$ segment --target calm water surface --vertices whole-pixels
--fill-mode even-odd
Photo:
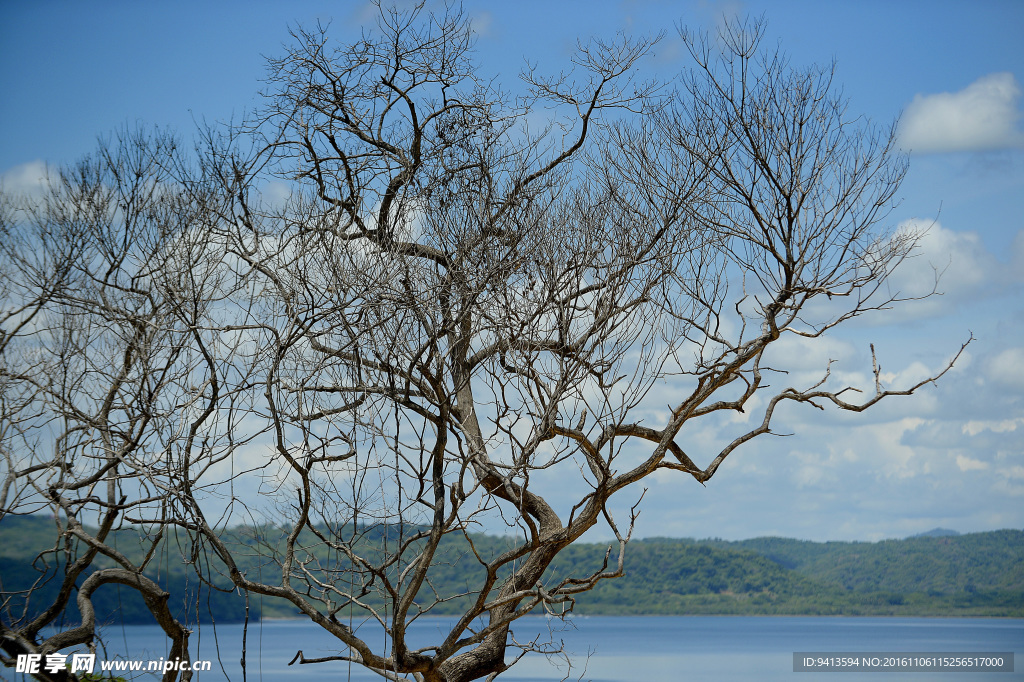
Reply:
[[[541,617],[522,619],[514,632],[518,641],[562,642],[572,665],[561,659],[532,654],[499,679],[503,682],[530,682],[561,679],[612,682],[695,680],[794,680],[798,682],[825,680],[835,682],[942,679],[950,682],[1024,680],[1024,619],[830,618],[810,617],[588,617],[576,618],[568,625]],[[279,680],[335,680],[359,682],[380,682],[381,677],[338,662],[309,665],[287,665],[300,648],[308,658],[339,654],[337,642],[313,624],[301,621],[267,621],[248,625],[247,682],[275,682]],[[1016,657],[1014,673],[792,673],[793,651],[841,651],[980,652],[1013,651]],[[194,675],[197,682],[228,679],[241,682],[242,625],[203,626],[193,634],[193,652],[198,641],[197,660],[214,659],[214,671]],[[154,626],[109,627],[105,632],[108,660],[118,655],[154,660],[166,656],[167,648],[161,632]],[[434,642],[449,619],[433,618],[417,621],[409,633],[414,646]],[[360,631],[373,642],[375,635],[369,625]],[[219,652],[223,670],[216,662]]]

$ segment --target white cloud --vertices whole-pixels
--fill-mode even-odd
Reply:
[[[1024,419],[1007,419],[998,421],[980,421],[974,420],[966,422],[962,428],[962,432],[967,435],[974,436],[986,430],[996,433],[1012,432],[1016,430],[1020,424],[1024,424]]]
[[[990,359],[987,364],[986,373],[990,381],[1012,387],[1019,387],[1024,386],[1024,347],[1015,347],[1004,350]]]
[[[0,182],[7,193],[34,196],[42,193],[45,187],[48,171],[46,163],[41,160],[38,160],[16,166],[3,173],[0,177]]]
[[[1016,128],[1020,114],[1016,105],[1022,90],[1012,73],[1003,72],[982,77],[959,92],[927,95],[918,94],[906,109],[900,123],[900,135],[902,148],[918,153],[999,149],[1024,145],[1024,135]]]
[[[888,281],[889,290],[902,298],[927,296],[936,286],[940,295],[902,304],[897,309],[900,318],[919,318],[946,313],[954,304],[977,300],[977,294],[987,287],[1006,283],[1010,277],[1009,268],[987,250],[976,232],[948,230],[936,221],[927,221],[915,218],[900,223],[899,230],[924,231],[917,251],[898,268]]]
[[[763,366],[771,366],[790,371],[800,370],[810,372],[809,376],[800,378],[797,382],[810,380],[819,381],[830,361],[841,363],[847,362],[856,357],[856,349],[848,342],[838,338],[826,336],[814,339],[787,334],[781,337],[770,348],[762,362]]]
[[[959,469],[963,472],[971,470],[984,470],[989,468],[988,463],[973,459],[963,455],[956,455],[956,462]]]

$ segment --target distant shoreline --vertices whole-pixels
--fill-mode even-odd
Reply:
[[[580,620],[590,618],[619,617],[643,618],[690,617],[748,617],[771,618],[887,618],[891,619],[912,618],[947,619],[956,618],[986,619],[993,618],[1017,620],[1024,619],[1024,613],[915,613],[911,612],[899,613],[870,612],[850,613],[801,613],[797,612],[781,613],[745,613],[713,612],[709,611],[704,613],[628,612],[622,613],[606,612],[574,613],[566,616],[566,620]],[[252,617],[249,622],[302,622],[311,620],[304,616],[291,616],[269,615],[264,617]],[[458,618],[458,613],[419,616],[416,620]],[[557,616],[531,615],[527,618],[546,618],[550,620],[559,620]],[[368,622],[372,620],[355,613],[355,619]],[[339,622],[346,622],[348,618],[338,618]],[[233,619],[225,622],[244,622]]]

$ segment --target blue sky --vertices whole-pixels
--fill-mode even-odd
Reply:
[[[855,111],[881,123],[901,116],[902,142],[912,151],[910,170],[891,224],[920,220],[932,226],[921,252],[893,282],[906,293],[929,284],[934,267],[944,270],[941,296],[857,322],[820,344],[787,346],[811,377],[832,357],[851,378],[866,381],[870,370],[869,342],[876,344],[887,377],[895,387],[937,369],[972,332],[977,339],[959,364],[940,384],[858,416],[791,407],[779,425],[794,437],[757,441],[733,457],[706,488],[672,475],[651,480],[636,533],[642,535],[745,537],[780,535],[819,540],[900,537],[940,526],[966,532],[1024,526],[1024,130],[1021,119],[1024,50],[1018,37],[1024,24],[1024,2],[974,2],[795,2],[634,0],[622,2],[467,2],[479,33],[478,52],[482,67],[513,87],[525,57],[549,72],[563,68],[577,38],[668,31],[645,70],[666,78],[688,65],[673,26],[713,27],[721,14],[766,15],[770,41],[779,41],[797,64],[837,60],[837,78]],[[256,103],[266,56],[280,54],[290,26],[330,21],[335,40],[353,38],[373,17],[365,2],[42,2],[0,2],[0,173],[9,189],[29,189],[46,164],[65,164],[94,149],[97,137],[136,121],[190,133],[196,122],[239,118]],[[725,424],[691,434],[696,450],[712,446]]]

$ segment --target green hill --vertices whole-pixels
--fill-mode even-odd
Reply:
[[[888,540],[875,543],[849,542],[812,543],[782,538],[761,538],[737,542],[713,542],[714,546],[749,550],[764,556],[782,566],[830,585],[853,591],[885,590],[899,592],[968,593],[980,590],[1002,590],[1024,592],[1024,532],[1015,529],[954,536],[914,537],[903,540]]]
[[[715,614],[1024,616],[1024,532],[1015,529],[963,535],[934,534],[879,542],[813,542],[771,537],[736,542],[662,538],[633,541],[627,548],[626,577],[601,582],[594,590],[577,597],[576,614]],[[51,554],[34,561],[52,536],[52,520],[37,517],[8,517],[0,523],[0,590],[13,598],[9,604],[16,610],[25,606],[16,593],[62,569]],[[244,618],[245,601],[231,590],[222,591],[201,585],[170,539],[148,573],[170,591],[178,612],[190,619],[234,621]],[[467,598],[483,574],[477,561],[472,560],[464,539],[451,539],[442,544],[432,575],[432,587],[438,594],[456,597],[433,608],[435,614],[460,613]],[[123,622],[150,622],[151,617],[132,590],[111,588],[98,591],[95,600],[100,618]],[[599,567],[607,546],[600,544],[578,544],[562,552],[543,581],[549,585],[567,576],[590,573]],[[263,555],[279,546],[283,536],[280,530],[266,528],[231,531],[232,543],[263,546]],[[265,598],[252,599],[250,618],[297,615],[289,604]],[[472,537],[477,551],[486,556],[508,548],[509,538],[481,535]],[[129,558],[142,553],[133,531],[122,531],[113,540]],[[253,574],[268,568],[268,562],[250,551],[244,567]],[[382,528],[363,533],[367,549],[387,538]],[[306,550],[321,560],[329,559],[310,541]],[[76,615],[72,605],[68,617]]]
[[[55,534],[53,521],[49,518],[29,516],[7,516],[0,523],[0,587],[5,609],[0,616],[5,619],[23,619],[36,614],[57,595],[60,580],[55,579],[65,571],[61,554],[52,552]],[[219,583],[220,590],[203,584],[178,552],[174,543],[165,542],[160,553],[152,559],[146,574],[170,593],[169,606],[181,620],[226,622],[239,621],[245,617],[245,603],[225,580]],[[99,623],[153,623],[153,617],[139,594],[132,589],[111,583],[98,589],[92,597]],[[111,533],[108,542],[136,563],[140,563],[144,555],[135,532],[130,529]],[[78,622],[78,613],[73,596],[64,614],[67,620]],[[93,570],[113,565],[111,560],[100,556],[94,563]],[[26,594],[31,587],[34,591],[32,597],[26,601]],[[87,571],[79,582],[83,581],[93,571]]]

